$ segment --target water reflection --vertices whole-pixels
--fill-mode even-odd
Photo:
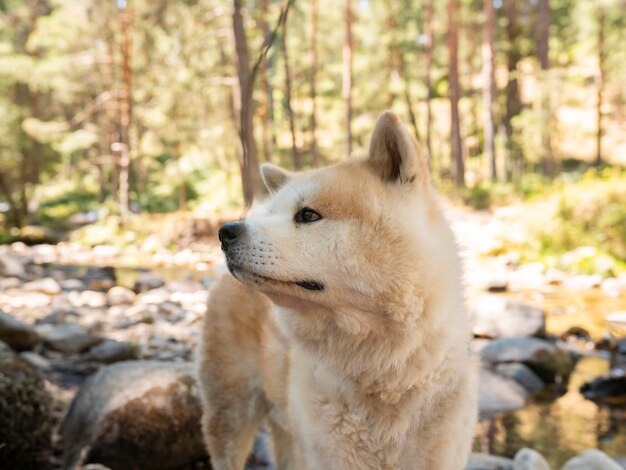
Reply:
[[[476,451],[511,457],[522,447],[530,447],[543,454],[553,468],[559,468],[570,458],[589,448],[598,448],[614,457],[626,455],[626,422],[623,411],[601,409],[593,403],[584,399],[578,390],[582,383],[608,371],[608,361],[598,357],[587,357],[580,360],[571,377],[568,392],[554,401],[535,401],[520,411],[500,415],[488,421],[479,424],[475,446]]]

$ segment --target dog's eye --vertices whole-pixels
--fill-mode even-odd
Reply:
[[[322,216],[314,210],[305,207],[298,212],[295,216],[295,223],[311,223],[322,219]]]

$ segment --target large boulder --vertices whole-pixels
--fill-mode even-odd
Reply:
[[[481,296],[473,302],[470,311],[470,318],[473,334],[480,337],[495,338],[530,336],[545,337],[545,311],[536,305],[496,296]]]
[[[51,398],[46,390],[42,381],[32,367],[17,357],[5,343],[0,342],[0,467],[8,469],[21,469],[25,470],[46,468],[52,449],[51,437],[52,429]]]
[[[551,467],[543,456],[535,450],[527,448],[522,448],[515,454],[513,466],[513,470],[551,470]]]
[[[500,363],[495,368],[496,373],[506,378],[512,379],[525,389],[525,390],[530,396],[534,396],[543,390],[547,386],[527,365],[520,363]]]
[[[548,341],[536,338],[521,337],[523,338],[504,338],[492,341],[481,350],[482,359],[491,364],[519,362],[527,365],[545,382],[550,383],[567,382],[574,366],[574,362],[569,354]]]
[[[508,379],[485,369],[481,369],[479,381],[479,410],[481,418],[487,418],[501,412],[507,412],[516,410],[525,406],[526,402],[527,393],[518,383],[513,380]]]
[[[38,342],[39,336],[36,330],[31,326],[18,320],[14,317],[1,311],[0,312],[0,341],[3,341],[17,351],[29,350]]]
[[[576,457],[568,460],[561,470],[622,470],[622,467],[618,463],[603,452],[596,449],[588,449]]]
[[[200,428],[201,409],[193,369],[190,364],[147,361],[129,361],[107,366],[86,381],[71,404],[62,426],[63,448],[63,467],[69,470],[86,463],[100,463],[112,469],[173,469],[188,466],[206,456]]]

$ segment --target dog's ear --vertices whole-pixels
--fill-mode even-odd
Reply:
[[[265,163],[260,166],[261,174],[264,182],[269,192],[274,193],[287,183],[290,178],[292,173],[277,166],[269,163]]]
[[[368,161],[380,177],[386,182],[413,183],[419,177],[418,173],[422,168],[416,144],[398,117],[390,111],[386,111],[379,116],[371,138]]]

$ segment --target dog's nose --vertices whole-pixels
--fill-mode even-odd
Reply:
[[[219,230],[218,236],[223,248],[224,249],[234,242],[244,231],[244,224],[241,222],[231,222],[223,225]]]

